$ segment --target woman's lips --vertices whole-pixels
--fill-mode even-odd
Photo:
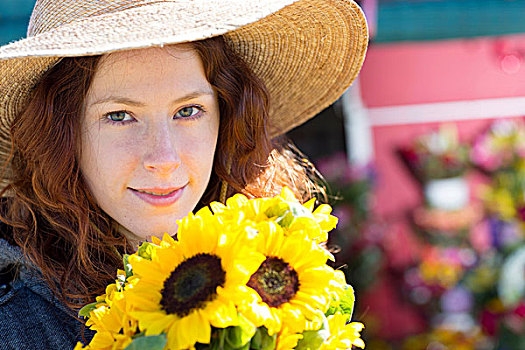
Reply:
[[[165,189],[155,188],[139,189],[129,188],[135,195],[144,201],[151,205],[160,207],[172,205],[174,203],[181,197],[186,186],[185,184],[184,186],[177,188],[167,188]]]

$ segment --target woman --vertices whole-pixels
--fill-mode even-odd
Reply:
[[[71,348],[81,338],[82,323],[73,316],[78,308],[101,293],[121,263],[121,256],[152,235],[176,234],[176,220],[202,206],[240,191],[252,197],[276,194],[286,184],[304,201],[315,192],[316,186],[308,177],[310,170],[290,150],[279,145],[275,138],[311,117],[334,101],[355,78],[364,58],[367,42],[366,21],[356,4],[346,0],[292,0],[210,2],[206,0],[184,2],[143,0],[97,1],[79,0],[38,0],[28,28],[28,38],[0,48],[0,111],[4,193],[0,247],[0,349]]]

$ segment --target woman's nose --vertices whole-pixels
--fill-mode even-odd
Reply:
[[[147,140],[146,151],[144,155],[144,166],[147,170],[164,174],[167,174],[172,172],[180,166],[181,160],[178,154],[175,143],[173,141],[173,135],[171,135],[170,130],[168,126],[161,126],[150,131],[150,135],[146,138]]]

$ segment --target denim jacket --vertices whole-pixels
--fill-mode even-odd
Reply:
[[[42,279],[38,270],[25,259],[20,248],[10,245],[6,240],[0,239],[0,350],[41,349],[73,349],[77,341],[81,341],[82,323],[75,318],[73,312],[55,298],[53,293]],[[92,334],[86,327],[85,332],[86,339],[91,338]]]

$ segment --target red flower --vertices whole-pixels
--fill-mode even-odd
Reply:
[[[525,221],[525,206],[522,206],[517,209],[517,214],[518,218],[522,221]]]
[[[522,302],[514,309],[513,314],[519,316],[521,318],[525,318],[525,302]]]
[[[499,314],[491,312],[487,310],[484,310],[481,315],[481,319],[480,321],[483,333],[484,333],[490,336],[495,336],[498,326],[498,322],[501,317]]]
[[[419,154],[413,149],[411,148],[405,148],[401,150],[401,153],[403,157],[408,163],[412,165],[414,164],[418,164],[420,160]]]

